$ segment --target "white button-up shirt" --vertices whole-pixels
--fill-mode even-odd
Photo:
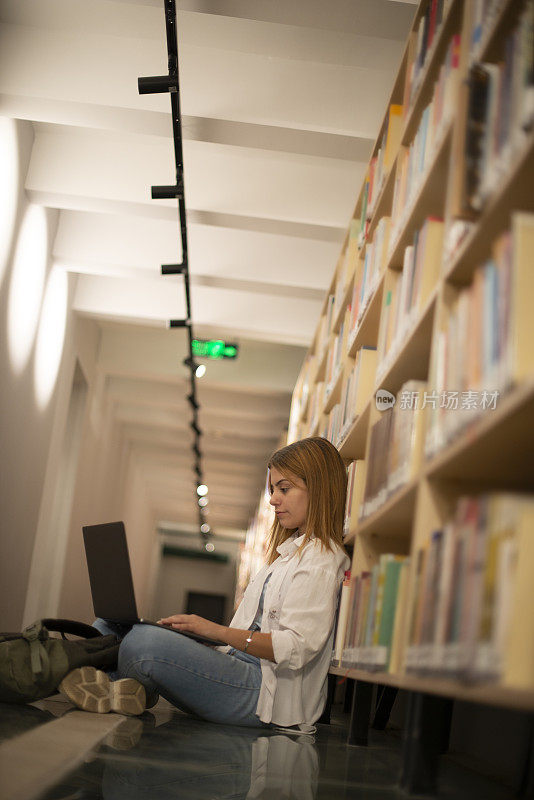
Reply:
[[[277,548],[279,556],[271,565],[264,566],[249,584],[229,627],[248,629],[254,620],[266,576],[272,574],[265,593],[261,632],[271,633],[275,662],[261,658],[262,680],[256,713],[262,721],[285,727],[299,725],[304,729],[319,718],[325,705],[327,689],[327,677],[333,645],[333,627],[339,590],[345,570],[349,568],[349,560],[346,554],[333,543],[333,551],[325,549],[319,539],[313,538],[307,542],[299,556],[297,550],[304,540],[303,536],[289,539]]]

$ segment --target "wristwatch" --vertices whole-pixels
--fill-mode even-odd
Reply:
[[[249,635],[250,636],[245,639],[246,643],[243,652],[247,652],[247,649],[252,640],[253,635],[254,631],[251,631]]]

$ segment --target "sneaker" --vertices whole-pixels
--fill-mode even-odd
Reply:
[[[69,673],[61,682],[59,686],[59,692],[80,709],[96,713],[107,713],[111,711],[130,716],[142,714],[147,706],[144,686],[133,678],[126,678],[111,682],[107,674],[90,666],[84,666],[76,669]]]

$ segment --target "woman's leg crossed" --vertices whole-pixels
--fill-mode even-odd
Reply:
[[[261,683],[261,668],[258,661],[243,661],[225,653],[221,653],[178,633],[153,626],[135,625],[121,643],[119,654],[119,676],[137,678],[149,691],[157,692],[179,708],[192,712],[209,721],[258,727],[266,727],[255,714]]]

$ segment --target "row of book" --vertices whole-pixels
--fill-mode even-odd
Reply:
[[[389,217],[382,217],[379,221],[374,232],[373,240],[367,243],[363,260],[361,259],[356,271],[351,302],[351,318],[349,326],[349,339],[355,335],[362,318],[377,287],[382,273],[385,267],[389,244],[391,221]]]
[[[416,322],[437,281],[441,264],[441,253],[443,238],[443,220],[428,217],[420,230],[415,232],[413,244],[406,248],[402,272],[390,271],[388,279],[389,288],[385,291],[377,351],[377,377],[383,375]],[[363,267],[356,272],[351,302],[329,349],[326,369],[324,394],[316,389],[310,404],[313,421],[309,430],[314,428],[320,412],[320,398],[328,399],[343,366],[343,360],[353,341],[364,311],[376,289],[383,264],[388,240],[390,218],[383,217],[376,228],[374,241],[367,244]],[[342,389],[341,409],[335,411],[336,420],[332,426],[328,438],[350,427],[354,417],[354,404],[349,398],[352,376],[348,376]],[[306,408],[309,387],[309,382],[303,380],[301,408]],[[356,363],[354,372],[357,377],[358,367]],[[333,307],[329,301],[328,308]]]
[[[426,303],[437,284],[441,266],[444,227],[443,220],[429,217],[425,221],[421,229],[415,232],[412,244],[405,249],[402,272],[391,271],[384,295],[378,343],[378,356],[377,379],[384,375],[419,318]]]
[[[405,223],[415,197],[426,176],[430,164],[442,140],[454,113],[457,94],[459,65],[460,37],[457,33],[452,38],[447,51],[445,61],[440,70],[439,78],[435,85],[432,101],[423,111],[418,129],[410,146],[400,150],[396,173],[392,211],[393,227],[390,250],[394,249],[397,238]]]
[[[396,491],[416,477],[422,463],[423,445],[424,398],[426,389],[426,382],[411,380],[403,385],[396,398],[395,405],[383,412],[378,421],[371,427],[367,460],[367,471],[361,513],[362,520],[375,512]]]
[[[392,167],[400,144],[402,130],[403,106],[398,104],[391,104],[386,115],[385,122],[377,154],[371,158],[365,178],[362,197],[358,240],[360,248],[364,245],[368,234],[369,224],[375,210],[377,198]]]
[[[351,301],[351,317],[349,325],[349,346],[357,331],[359,323],[376,289],[392,245],[391,224],[390,217],[382,217],[377,224],[372,242],[365,242],[368,224],[374,209],[373,200],[378,195],[381,185],[382,166],[388,172],[391,167],[400,142],[402,113],[402,105],[391,105],[388,111],[383,136],[384,153],[390,154],[381,161],[378,156],[371,160],[363,191],[359,238],[360,245],[366,244],[363,261],[357,266]],[[396,221],[395,228],[402,227],[407,206],[412,198],[433,154],[442,132],[452,113],[456,84],[455,80],[458,64],[459,36],[453,36],[434,91],[433,100],[423,113],[420,126],[411,147],[402,150],[396,176],[393,203],[393,217]],[[316,341],[316,349],[319,359],[327,344],[333,320],[340,308],[353,264],[355,253],[353,243],[356,237],[355,221],[353,221],[342,267],[334,292],[327,297],[326,309],[321,319]],[[326,382],[331,383],[332,374]],[[380,183],[375,183],[376,176]]]
[[[308,353],[301,369],[292,399],[288,427],[287,443],[291,443],[309,434],[307,421],[310,416],[310,396],[313,394],[318,360],[316,354],[312,353]]]
[[[466,138],[465,201],[471,209],[479,212],[509,170],[513,157],[523,148],[534,121],[534,50],[532,43],[534,32],[534,0],[527,0],[518,25],[505,40],[503,59],[497,63],[474,63],[469,70],[469,96]]]
[[[343,357],[345,357],[347,332],[346,321],[344,317],[341,322],[339,331],[334,336],[329,349],[326,366],[326,375],[325,379],[326,385],[326,390],[325,394],[327,399],[332,390],[335,383],[343,366]]]
[[[534,246],[534,215],[515,213],[512,218],[512,230],[501,235],[493,245],[491,258],[475,270],[472,284],[459,291],[440,324],[436,339],[436,354],[433,360],[426,405],[428,409],[426,452],[430,457],[447,444],[483,412],[494,410],[501,395],[511,386],[527,377],[534,369],[534,355],[524,343],[530,341],[533,332],[529,327],[529,309],[523,307],[534,290],[534,283],[529,270],[530,255]],[[341,397],[325,424],[326,435],[336,444],[346,435],[357,415],[361,385],[358,379],[361,358],[369,359],[373,353],[375,374],[380,378],[396,356],[399,348],[416,321],[437,279],[443,229],[442,221],[429,218],[406,251],[402,273],[391,272],[390,287],[385,292],[377,349],[363,348],[341,386]],[[323,412],[325,397],[325,383],[320,382],[313,387],[309,405],[307,434],[315,429]],[[347,319],[353,317],[349,308],[338,341],[338,348],[331,351],[331,372],[342,368],[344,354],[351,342],[344,344]],[[371,507],[379,505],[391,490],[382,479],[374,496],[368,498]],[[365,392],[371,392],[367,382]]]
[[[345,292],[352,278],[358,259],[358,235],[359,231],[357,221],[352,218],[349,228],[348,238],[343,258],[336,281],[334,307],[334,319],[341,307]]]
[[[493,27],[496,19],[508,0],[471,0],[472,6],[472,16],[470,48],[470,62],[479,60],[480,56],[489,32]]]
[[[372,569],[355,574],[346,573],[339,604],[332,662],[338,666],[396,673],[406,671],[417,674],[475,681],[502,681],[518,685],[531,682],[532,655],[528,630],[522,632],[518,617],[523,603],[530,600],[529,569],[523,569],[524,560],[532,551],[532,529],[534,521],[534,499],[531,495],[496,492],[459,498],[451,520],[432,533],[424,544],[416,549],[413,558],[396,554],[381,555]],[[526,647],[529,653],[522,667],[518,652]]]
[[[400,616],[397,612],[401,583],[405,592],[407,569],[410,561],[407,557],[393,554],[382,554],[372,569],[353,576],[346,574],[341,594],[333,656],[333,663],[344,667],[364,669],[372,671],[386,671],[393,666],[397,672],[398,660],[395,652],[401,642],[395,630],[399,628]]]
[[[256,511],[248,527],[245,538],[245,542],[240,546],[240,557],[238,561],[236,581],[235,607],[239,605],[249,581],[258,571],[264,563],[268,538],[274,519],[274,508],[269,504],[270,494],[266,483]]]
[[[534,245],[534,214],[515,213],[512,217],[512,228],[498,237],[492,248],[492,257],[475,270],[472,284],[459,291],[437,336],[437,353],[432,366],[430,382],[438,399],[429,412],[426,450],[428,455],[433,455],[461,432],[465,427],[484,413],[495,409],[500,395],[532,374],[534,355],[529,344],[533,333],[529,303],[534,287],[531,266],[532,249]]]
[[[327,298],[325,311],[320,319],[315,342],[315,350],[319,361],[321,361],[325,351],[329,344],[329,338],[333,323],[335,300],[335,293],[330,293]]]
[[[410,610],[405,662],[407,671],[482,680],[499,680],[505,676],[513,682],[507,660],[516,655],[508,636],[513,614],[521,613],[519,607],[514,608],[514,594],[518,589],[518,562],[532,537],[532,525],[534,518],[534,500],[531,496],[505,493],[494,493],[460,498],[454,518],[441,529],[433,532],[428,542],[416,552],[415,559],[413,603]],[[512,672],[517,668],[511,663]],[[524,635],[530,637],[530,629]]]
[[[344,377],[340,389],[340,400],[334,404],[324,421],[319,435],[322,435],[338,447],[346,436],[363,410],[371,392],[376,370],[376,348],[364,346],[357,351],[353,366]]]
[[[450,0],[430,0],[420,19],[417,27],[412,34],[415,39],[414,56],[412,62],[408,63],[404,94],[404,104],[406,114],[413,103],[416,94],[418,90],[428,62],[428,56],[431,51],[433,43],[437,39]]]
[[[341,421],[341,407],[339,403],[334,405],[334,406],[323,421],[323,425],[318,434],[329,441],[336,446],[340,437]]]
[[[310,395],[308,418],[307,435],[312,435],[318,425],[323,412],[324,400],[325,385],[324,381],[318,381],[312,387]]]
[[[341,397],[339,405],[339,423],[336,436],[330,440],[335,444],[344,438],[363,410],[372,390],[376,368],[376,348],[364,346],[357,351],[353,367],[344,378],[341,389]]]
[[[301,422],[307,410],[309,387],[309,380],[307,380],[307,374],[313,357],[308,354],[301,370],[292,398],[288,426],[288,432],[287,439],[288,443],[293,442],[300,438]]]

